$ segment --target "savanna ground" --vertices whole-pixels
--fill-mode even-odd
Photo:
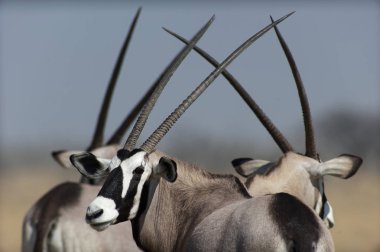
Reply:
[[[326,185],[329,199],[334,208],[336,226],[332,231],[337,251],[380,251],[380,175],[374,172],[370,173],[363,171],[359,171],[357,175],[346,181],[332,178],[327,181]],[[51,187],[65,180],[70,180],[74,181],[77,179],[73,172],[51,169],[43,169],[39,167],[28,167],[28,169],[17,169],[17,172],[5,171],[1,173],[0,184],[0,252],[16,251],[20,251],[21,239],[21,229],[23,216],[33,203]]]

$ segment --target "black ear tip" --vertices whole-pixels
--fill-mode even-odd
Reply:
[[[52,150],[51,155],[55,161],[59,163],[61,166],[65,167],[65,165],[60,158],[57,157],[68,150],[59,150],[57,151],[53,151]]]
[[[354,175],[355,175],[358,170],[361,166],[363,162],[363,159],[360,157],[355,156],[354,160],[352,161],[354,161],[353,168],[351,172],[347,177],[348,178],[349,178]]]
[[[246,162],[253,160],[252,158],[238,158],[233,160],[232,159],[231,163],[233,167],[237,167],[245,163]]]
[[[354,155],[348,154],[344,154],[340,156],[345,156],[350,158],[353,163],[353,167],[349,173],[345,178],[346,179],[350,178],[351,177],[356,174],[356,173],[362,164],[363,163],[363,159],[360,157]]]
[[[51,154],[53,158],[55,158],[62,153],[66,151],[67,150],[59,150],[55,151],[52,151]]]

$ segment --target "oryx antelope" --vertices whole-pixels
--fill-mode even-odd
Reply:
[[[140,251],[135,242],[132,235],[131,225],[127,223],[123,225],[117,226],[103,233],[99,233],[89,227],[85,222],[83,215],[87,206],[101,188],[100,186],[104,181],[100,179],[88,179],[82,175],[80,183],[70,182],[62,183],[52,189],[39,199],[28,212],[24,219],[23,228],[22,249],[24,252],[29,251]],[[103,143],[103,139],[104,129],[109,107],[113,92],[128,46],[133,34],[141,9],[138,9],[125,40],[121,49],[110,80],[107,89],[99,115],[97,124],[92,141],[87,150],[103,158],[109,158],[113,156],[118,148],[120,140],[150,95],[154,86],[149,90],[126,118],[117,130],[106,144]],[[54,158],[62,167],[67,168],[72,167],[69,158],[71,154],[84,152],[82,151],[58,151],[53,153]]]
[[[29,211],[24,219],[23,232],[23,251],[43,251],[47,250],[70,251],[139,251],[132,237],[131,226],[127,224],[115,227],[103,234],[90,229],[84,221],[83,214],[90,201],[100,189],[100,185],[105,181],[101,178],[81,176],[81,183],[65,183],[56,187],[43,196]],[[110,158],[116,154],[116,150],[120,148],[119,141],[141,109],[156,88],[167,83],[173,73],[205,31],[208,26],[199,32],[194,38],[191,45],[187,46],[179,52],[139,102],[125,119],[109,140],[106,145],[103,145],[103,137],[105,122],[109,105],[125,53],[140,12],[139,9],[121,51],[105,96],[99,116],[93,139],[87,150],[97,156],[104,159]],[[53,153],[55,160],[62,166],[66,168],[72,167],[68,157],[75,153],[80,153],[84,151],[58,151]]]
[[[274,28],[279,41],[290,65],[297,87],[303,113],[306,144],[306,154],[296,153],[293,148],[286,139],[270,120],[251,98],[252,106],[257,116],[271,135],[282,151],[284,155],[274,162],[262,160],[256,160],[249,158],[241,158],[233,160],[232,163],[236,171],[241,175],[247,178],[245,184],[252,196],[257,196],[282,192],[285,192],[295,196],[305,204],[313,209],[323,220],[330,229],[334,224],[333,210],[327,199],[324,187],[324,176],[333,176],[346,179],[354,175],[362,164],[362,159],[356,156],[345,154],[325,162],[321,161],[316,149],[310,110],[306,93],[299,73],[293,57],[287,45],[276,26]]]
[[[293,152],[285,155],[292,155],[293,163],[297,163],[299,159],[300,165],[289,165],[289,162],[283,163],[279,167],[275,168],[276,163],[260,160],[253,160],[250,158],[240,158],[233,161],[233,165],[238,173],[243,176],[248,178],[245,183],[249,190],[251,196],[259,196],[276,193],[285,192],[297,197],[305,204],[314,209],[316,212],[330,228],[334,225],[334,221],[332,208],[327,200],[324,190],[323,179],[321,175],[314,175],[310,167],[303,168],[301,164],[306,158],[301,158],[299,154]],[[223,75],[230,83],[256,115],[283,151],[292,150],[288,142],[252,98],[240,83],[225,69]],[[361,163],[361,159],[350,155],[343,155],[337,159],[329,161],[327,164],[331,168],[323,168],[323,175],[332,175],[340,177],[347,178],[355,174]],[[301,98],[305,119],[306,131],[313,135],[311,125],[311,117],[306,96],[300,76],[291,53],[276,26],[275,30],[279,40],[291,66],[301,96],[305,97]],[[199,47],[195,46],[194,50],[216,67],[220,64],[215,59]],[[190,43],[186,39],[175,33],[166,29],[165,30],[186,44]],[[314,142],[314,138],[312,137],[307,142]],[[337,171],[330,170],[335,168]],[[311,166],[316,163],[310,163]],[[333,171],[338,174],[332,174]]]
[[[251,198],[242,183],[232,175],[213,175],[195,166],[168,156],[154,148],[185,111],[226,67],[235,58],[246,48],[271,28],[272,23],[250,38],[224,60],[174,111],[139,148],[135,147],[138,138],[149,114],[143,111],[152,109],[159,94],[151,97],[144,107],[123,148],[110,160],[100,159],[90,153],[72,155],[70,159],[75,167],[84,175],[98,177],[107,176],[106,180],[98,195],[87,209],[86,218],[89,224],[97,230],[103,230],[114,224],[128,220],[132,221],[133,232],[136,242],[144,249],[150,251],[307,251],[333,251],[333,245],[329,232],[313,211],[293,196],[283,193],[255,198]],[[274,23],[279,23],[291,14],[289,14]]]

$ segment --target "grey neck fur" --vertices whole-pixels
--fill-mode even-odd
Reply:
[[[193,231],[195,226],[201,222],[204,218],[217,209],[237,201],[250,197],[241,190],[245,187],[233,175],[214,175],[200,169],[193,165],[177,160],[176,159],[178,177],[174,183],[170,183],[162,179],[154,179],[150,181],[149,188],[148,205],[145,211],[134,220],[134,232],[138,232],[139,241],[145,250],[152,251],[182,251],[185,245],[186,239]]]

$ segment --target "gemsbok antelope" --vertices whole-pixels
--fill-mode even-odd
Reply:
[[[111,226],[131,219],[135,240],[142,249],[149,251],[333,251],[333,243],[329,232],[313,211],[296,198],[288,194],[283,193],[254,198],[249,195],[241,182],[234,175],[217,175],[211,174],[195,166],[170,157],[154,148],[186,110],[217,77],[239,54],[267,31],[290,15],[290,13],[251,37],[225,59],[164,121],[139,148],[135,147],[138,138],[159,95],[151,96],[139,116],[123,148],[110,160],[100,159],[90,153],[75,154],[70,157],[72,164],[83,174],[90,177],[107,177],[98,195],[87,209],[86,220],[96,230],[104,230]]]
[[[81,176],[80,183],[68,182],[57,185],[38,200],[27,213],[24,219],[23,226],[22,251],[134,251],[140,251],[133,238],[130,224],[121,225],[111,229],[104,233],[99,233],[88,227],[84,220],[83,215],[87,206],[100,189],[100,185],[104,182],[103,180],[91,179]],[[92,141],[87,150],[103,158],[111,158],[119,147],[119,142],[149,96],[153,89],[148,91],[127,117],[118,129],[106,144],[103,143],[103,139],[104,129],[109,107],[113,92],[123,61],[125,55],[141,10],[141,7],[137,12],[121,49],[110,80],[107,89],[99,115],[97,124]],[[69,158],[71,154],[84,152],[82,151],[58,151],[52,153],[53,157],[62,167],[67,168],[72,167]],[[123,236],[119,235],[123,232]]]
[[[136,251],[140,251],[133,240],[130,224],[116,226],[104,233],[99,233],[88,227],[83,218],[83,214],[90,201],[100,189],[104,179],[100,178],[82,176],[79,183],[68,182],[59,185],[48,192],[30,209],[24,219],[23,230],[23,251]],[[104,159],[111,158],[121,146],[119,144],[120,140],[147,100],[160,85],[165,85],[170,79],[173,73],[198,41],[212,22],[212,19],[193,38],[190,45],[183,48],[166,68],[140,101],[132,110],[105,145],[103,143],[104,128],[110,102],[124,56],[130,40],[140,12],[139,8],[127,37],[121,50],[112,76],[107,89],[99,116],[93,139],[87,150],[97,156]],[[70,155],[84,151],[55,151],[52,156],[64,169],[73,167],[69,159]]]
[[[303,156],[293,152],[285,153],[294,150],[286,139],[256,103],[240,83],[225,69],[223,75],[230,83],[256,115],[274,139],[286,156],[294,156],[290,159],[299,164],[291,166],[288,161],[277,165],[276,163],[262,160],[253,160],[250,158],[243,158],[235,159],[232,163],[238,173],[242,176],[247,178],[246,185],[249,191],[252,196],[258,196],[282,192],[285,192],[297,197],[305,204],[314,209],[330,229],[334,224],[333,210],[327,199],[324,189],[323,175],[331,175],[343,178],[348,178],[355,174],[362,162],[361,158],[350,155],[343,155],[335,159],[326,162],[325,166],[321,164],[321,174],[313,174],[317,171],[310,167],[317,163],[313,162],[309,163],[308,167],[302,165],[302,162],[306,164],[308,155]],[[289,63],[296,82],[300,97],[305,120],[305,130],[307,134],[306,145],[315,150],[314,136],[311,121],[311,115],[305,91],[297,68],[295,62],[289,49],[277,27],[274,26],[275,31]],[[194,50],[216,67],[220,64],[211,56],[199,47],[195,46]],[[175,33],[166,29],[166,31],[186,44],[190,43],[186,39]]]
[[[246,178],[246,185],[249,191],[252,196],[259,196],[276,193],[285,192],[297,197],[305,204],[312,208],[316,211],[330,229],[334,224],[334,220],[332,208],[327,199],[324,189],[323,178],[315,177],[306,169],[298,166],[294,168],[290,166],[283,166],[280,168],[274,168],[275,163],[261,160],[253,160],[250,158],[240,158],[234,160],[232,163],[237,173]],[[222,74],[230,83],[256,115],[271,135],[275,141],[285,153],[288,147],[292,150],[288,142],[252,98],[240,83],[225,69]],[[311,118],[306,97],[298,71],[291,53],[276,26],[275,30],[279,40],[290,64],[301,96],[303,92],[302,104],[304,112],[305,122],[310,119],[309,128],[311,127]],[[344,161],[348,164],[339,164],[335,168],[347,173],[351,170],[349,175],[330,174],[331,171],[323,175],[333,175],[347,178],[355,174],[361,163],[361,159],[350,155],[345,155],[337,160],[339,162]],[[208,62],[217,67],[220,63],[199,47],[195,46],[194,50],[207,60]],[[164,29],[169,33],[187,45],[189,41],[177,34],[169,30]],[[333,160],[329,165],[336,165]],[[294,155],[295,153],[289,155]]]
[[[362,164],[362,158],[348,154],[344,154],[330,160],[323,162],[317,153],[310,109],[305,89],[299,73],[294,59],[284,39],[276,26],[274,28],[278,39],[289,63],[295,80],[301,104],[304,120],[306,153],[302,154],[295,152],[293,148],[282,134],[258,106],[254,101],[250,107],[255,107],[254,112],[271,135],[282,151],[284,155],[274,162],[259,160],[248,158],[241,158],[233,160],[232,164],[237,172],[241,175],[247,178],[245,184],[249,192],[253,196],[257,196],[282,192],[288,193],[298,198],[305,204],[314,210],[323,220],[328,227],[332,228],[334,224],[333,210],[327,199],[324,186],[324,176],[334,176],[340,178],[347,179],[354,175]]]

